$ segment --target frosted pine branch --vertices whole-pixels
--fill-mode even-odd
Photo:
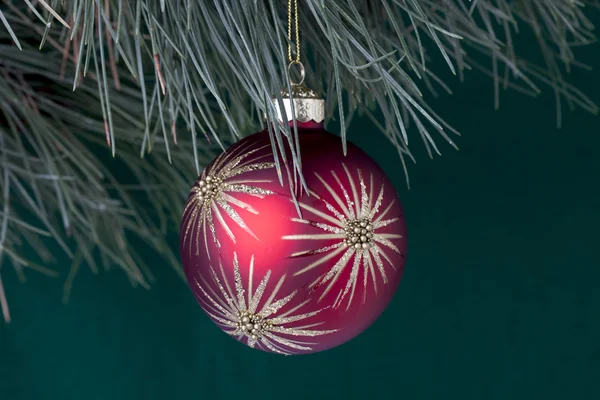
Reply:
[[[177,267],[178,262],[164,239],[169,224],[178,223],[180,208],[191,182],[217,151],[264,125],[263,116],[274,122],[276,113],[270,98],[291,82],[287,70],[287,8],[284,0],[216,0],[198,1],[104,0],[32,1],[3,0],[0,6],[0,146],[2,205],[0,209],[0,261],[7,260],[20,275],[26,266],[51,275],[58,273],[43,266],[54,263],[46,243],[53,240],[73,262],[70,272],[61,271],[67,290],[81,263],[98,270],[101,264],[120,266],[134,283],[147,286],[152,276],[128,242],[138,236]],[[424,101],[423,92],[451,91],[439,76],[445,68],[462,80],[469,70],[478,69],[492,78],[497,108],[502,90],[511,89],[535,96],[546,89],[555,92],[557,121],[560,126],[563,105],[599,112],[595,104],[567,81],[570,69],[584,67],[576,61],[573,50],[596,41],[588,14],[599,12],[599,0],[302,0],[301,5],[301,34],[308,84],[327,98],[329,114],[339,119],[343,141],[354,114],[368,115],[396,148],[402,165],[414,160],[410,148],[422,142],[432,157],[445,142],[453,146],[457,133]],[[276,150],[286,142],[293,148],[294,175],[301,177],[294,131],[283,125],[270,133]],[[126,168],[132,181],[124,183],[113,175],[114,168]],[[537,54],[530,49],[529,41],[537,44]],[[0,280],[0,301],[5,297]],[[23,254],[36,254],[33,260]]]

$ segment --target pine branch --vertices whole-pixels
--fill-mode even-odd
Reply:
[[[180,208],[191,181],[218,151],[264,125],[263,116],[272,124],[277,116],[271,97],[290,84],[287,55],[287,8],[284,0],[133,1],[111,0],[29,1],[3,0],[0,10],[0,130],[2,206],[0,210],[0,261],[7,260],[18,272],[27,266],[52,274],[39,265],[52,263],[44,238],[53,239],[74,262],[66,284],[67,291],[81,262],[97,270],[97,258],[121,267],[132,281],[146,287],[152,275],[127,243],[133,235],[147,242],[175,266],[179,265],[164,239],[169,224],[178,223]],[[451,91],[440,76],[448,70],[462,80],[468,70],[478,69],[491,77],[495,91],[495,107],[499,107],[501,90],[512,89],[534,96],[547,89],[555,92],[558,126],[562,124],[562,106],[579,107],[596,114],[599,107],[566,80],[571,69],[585,67],[576,61],[573,49],[596,42],[589,16],[600,8],[600,1],[546,0],[305,0],[301,2],[301,36],[309,86],[327,96],[329,113],[339,119],[342,139],[355,113],[371,118],[397,150],[405,172],[407,161],[415,161],[409,146],[420,140],[430,155],[440,154],[440,142],[453,146],[456,133],[424,100],[423,92]],[[286,125],[266,124],[276,128],[271,132],[276,158],[286,157],[281,150],[286,142],[291,147],[295,181],[302,181],[296,133]],[[118,162],[131,174],[131,182],[122,182],[111,173]],[[23,258],[25,245],[33,246],[38,261]],[[531,53],[528,41],[536,42],[540,56]],[[4,311],[6,304],[0,281],[0,302]],[[107,145],[115,161],[102,148]]]
[[[74,64],[64,68],[64,79],[59,76],[62,60],[61,52],[50,53],[43,58],[38,57],[38,50],[25,45],[22,52],[13,47],[0,45],[0,51],[12,62],[1,62],[0,67],[0,159],[2,174],[0,185],[3,195],[0,237],[0,256],[18,270],[29,267],[53,276],[58,273],[39,266],[53,264],[56,260],[49,250],[47,240],[32,240],[32,236],[51,239],[74,261],[65,283],[65,300],[80,263],[85,262],[93,272],[99,271],[98,260],[121,267],[133,283],[148,288],[152,275],[128,243],[136,237],[147,243],[181,274],[178,259],[164,239],[179,218],[189,179],[195,175],[193,150],[189,138],[183,138],[178,149],[171,154],[175,166],[168,165],[163,137],[158,134],[160,122],[155,117],[149,120],[150,129],[146,141],[148,149],[154,150],[142,160],[139,155],[139,148],[144,139],[145,124],[137,118],[143,114],[141,97],[134,83],[123,78],[121,90],[111,103],[115,135],[119,141],[119,158],[113,160],[101,151],[106,132],[103,118],[99,109],[98,75],[90,76],[73,93],[68,82],[74,75]],[[200,164],[207,164],[219,151],[213,146],[205,146],[197,156]],[[33,250],[36,256],[26,258],[27,249]],[[115,81],[107,80],[108,86],[114,87]],[[27,60],[26,64],[13,64],[20,60]],[[129,176],[126,182],[119,177]],[[118,179],[114,173],[118,169]]]

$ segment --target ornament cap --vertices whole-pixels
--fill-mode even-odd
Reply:
[[[280,93],[285,111],[285,119],[280,107],[280,104],[277,98],[272,99],[279,121],[291,122],[295,114],[296,121],[304,123],[313,121],[317,123],[322,123],[325,119],[325,101],[314,91],[301,84],[292,84],[291,91],[286,88],[282,89]],[[292,113],[292,101],[294,111]]]

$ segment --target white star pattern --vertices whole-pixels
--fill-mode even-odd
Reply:
[[[210,268],[213,286],[200,274],[200,281],[194,281],[204,296],[196,295],[206,312],[217,324],[222,330],[241,341],[245,338],[248,346],[286,355],[294,354],[300,351],[310,351],[316,343],[291,338],[311,338],[335,332],[338,330],[314,330],[313,328],[324,323],[323,321],[295,326],[298,322],[308,320],[328,307],[302,314],[297,312],[312,300],[306,300],[283,313],[279,313],[282,308],[289,304],[297,294],[298,290],[276,300],[279,291],[285,280],[286,276],[282,276],[271,292],[268,299],[261,306],[261,301],[266,291],[271,275],[271,269],[267,272],[253,293],[254,257],[251,257],[247,287],[242,280],[237,256],[234,252],[234,286],[233,291],[222,265],[220,263],[220,278],[211,265]]]
[[[188,243],[188,240],[195,240],[195,245],[189,244],[190,254],[194,247],[198,256],[202,242],[205,246],[210,259],[210,253],[208,249],[208,229],[217,248],[222,247],[215,232],[215,219],[224,230],[229,238],[235,243],[236,239],[224,217],[223,212],[241,228],[255,239],[259,240],[242,219],[234,207],[245,210],[258,216],[258,211],[251,205],[235,197],[236,193],[244,193],[261,199],[268,195],[275,195],[275,192],[258,187],[253,185],[272,182],[268,180],[242,179],[241,175],[247,172],[275,168],[275,162],[264,162],[264,158],[269,157],[270,151],[260,155],[255,154],[269,146],[267,145],[252,150],[253,142],[234,151],[221,154],[210,167],[204,170],[199,181],[191,190],[191,196],[186,205],[184,215],[189,215],[185,224],[183,243]]]
[[[370,175],[370,183],[368,189],[360,169],[356,170],[359,188],[357,188],[356,180],[344,163],[343,168],[348,177],[349,191],[333,170],[331,174],[344,197],[343,201],[330,184],[317,173],[315,175],[333,199],[335,207],[311,190],[310,195],[322,201],[328,212],[323,212],[301,201],[300,206],[311,218],[318,218],[318,221],[305,218],[292,218],[292,221],[319,229],[324,233],[285,235],[282,240],[317,241],[339,239],[337,243],[321,247],[309,245],[309,249],[293,253],[292,258],[319,255],[317,259],[293,275],[297,276],[312,270],[331,260],[337,260],[331,269],[312,283],[311,287],[316,288],[328,284],[318,300],[321,301],[332,289],[349,263],[352,264],[349,278],[344,288],[340,290],[334,304],[334,308],[339,308],[343,300],[349,295],[346,310],[350,308],[353,301],[361,267],[363,271],[363,304],[366,300],[367,286],[370,274],[375,293],[377,294],[377,271],[385,284],[387,284],[386,265],[395,270],[396,268],[386,252],[394,252],[404,257],[400,249],[391,240],[402,239],[402,235],[394,233],[382,233],[377,231],[400,220],[400,216],[387,216],[397,200],[395,194],[389,203],[383,209],[384,189],[383,183],[375,200],[374,195],[373,174]]]

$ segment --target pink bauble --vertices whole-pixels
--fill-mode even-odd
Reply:
[[[262,131],[238,142],[209,165],[193,187],[186,205],[181,225],[180,252],[188,282],[201,307],[220,328],[243,343],[262,350],[285,354],[298,354],[322,351],[342,344],[364,331],[386,308],[397,288],[404,268],[406,245],[406,231],[401,204],[392,184],[375,162],[356,146],[348,142],[347,155],[343,155],[341,139],[325,131],[322,124],[298,123],[303,174],[308,190],[297,199],[301,216],[290,194],[290,181],[294,181],[289,148],[285,163],[280,156],[282,176],[278,175],[268,132]]]

